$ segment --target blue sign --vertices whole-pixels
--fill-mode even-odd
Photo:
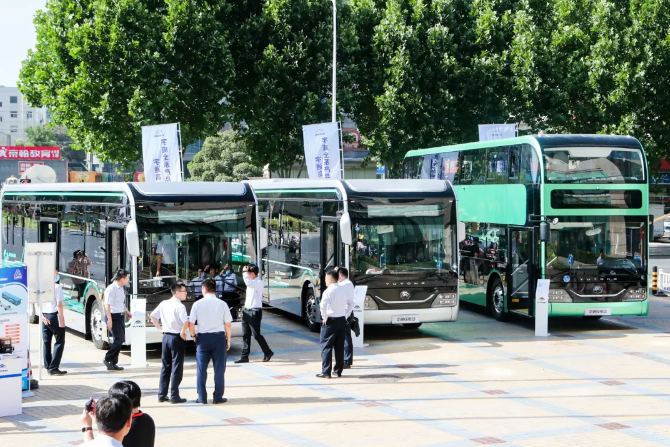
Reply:
[[[437,264],[437,268],[440,269],[441,269],[443,265],[441,261],[438,261]]]
[[[570,276],[566,275],[563,278],[564,282],[568,283],[569,281],[570,283]]]
[[[634,255],[634,259],[637,260],[641,260],[641,256],[639,255]]]
[[[569,254],[568,259],[568,263],[569,265],[573,265],[574,261],[573,255],[571,254]]]
[[[386,172],[385,166],[379,166],[378,168],[377,166],[376,174],[385,174]]]

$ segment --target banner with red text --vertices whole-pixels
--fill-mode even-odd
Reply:
[[[4,159],[23,160],[60,160],[60,147],[36,147],[14,146],[0,146],[0,160]]]

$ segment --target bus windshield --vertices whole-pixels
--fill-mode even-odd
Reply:
[[[546,246],[547,258],[546,275],[564,274],[567,270],[590,269],[605,270],[640,275],[646,272],[646,239],[644,217],[612,216],[601,217],[595,216],[571,216],[559,217],[557,222],[550,225],[550,240]]]
[[[162,203],[144,203],[137,206],[136,217],[141,237],[140,286],[151,287],[154,276],[170,277],[188,283],[195,279],[219,275],[224,266],[230,262],[234,271],[240,275],[241,265],[256,261],[251,208],[242,206],[231,208],[223,208],[211,203],[174,204]]]
[[[449,215],[443,203],[432,205],[369,205],[363,210],[350,211],[355,239],[353,249],[353,266],[356,274],[406,273],[443,268],[449,269],[453,262],[454,235],[451,227],[448,223]]]
[[[628,148],[596,147],[571,147],[569,148],[545,148],[543,152],[546,174],[546,182],[551,183],[637,183],[645,181],[641,150]]]

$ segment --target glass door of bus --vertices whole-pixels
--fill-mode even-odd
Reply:
[[[106,276],[105,284],[109,285],[117,269],[125,268],[125,261],[126,257],[125,252],[126,248],[125,246],[124,227],[111,224],[107,224],[106,229],[106,245],[105,249],[106,265]]]
[[[338,229],[338,219],[333,217],[323,217],[321,224],[321,258],[320,262],[321,266],[320,270],[321,274],[320,282],[321,284],[321,294],[325,291],[326,287],[325,280],[325,271],[329,268],[339,266],[339,252],[338,248],[339,244]]]
[[[509,269],[507,289],[508,295],[508,309],[517,312],[533,316],[533,307],[532,299],[534,295],[533,266],[534,262],[533,257],[533,230],[530,228],[518,228],[510,227],[510,251],[511,257],[509,265]]]
[[[60,245],[60,225],[58,220],[46,218],[42,218],[39,223],[39,243],[48,242],[53,242],[57,244],[56,257],[57,255],[56,264],[59,267],[59,256],[61,248]]]

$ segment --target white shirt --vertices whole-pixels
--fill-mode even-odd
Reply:
[[[162,264],[174,264],[176,257],[177,247],[175,239],[168,235],[164,235],[157,245],[156,254],[159,254],[163,256],[162,260]]]
[[[322,296],[321,299],[320,306],[321,314],[323,319],[329,318],[344,317],[350,314],[354,307],[353,294],[348,293],[347,288],[339,283],[337,283],[329,286]]]
[[[100,433],[96,433],[95,438],[88,442],[86,442],[89,446],[122,447],[122,443],[113,438],[106,435]]]
[[[176,297],[174,296],[169,299],[161,302],[158,307],[151,312],[150,316],[161,321],[161,326],[164,333],[180,334],[185,323],[188,322],[188,317],[186,309],[182,302]]]
[[[113,314],[125,312],[125,300],[126,296],[125,292],[124,287],[117,285],[116,280],[105,289],[104,296],[104,300],[105,304],[110,305],[110,309]]]
[[[254,280],[250,279],[247,272],[243,272],[243,278],[246,285],[247,286],[245,303],[244,307],[248,309],[257,309],[262,308],[262,297],[264,286],[264,284],[260,277],[256,277]]]
[[[347,294],[351,297],[352,303],[353,303],[354,295],[354,292],[355,288],[352,282],[351,282],[348,278],[344,280],[337,283],[345,289]],[[348,318],[353,310],[353,304],[352,304],[351,307],[348,306],[346,315],[344,315]]]
[[[58,311],[57,303],[64,301],[64,296],[63,289],[61,284],[55,284],[54,299],[55,300],[51,301],[42,303],[42,313],[57,313]]]
[[[225,332],[225,328],[224,323],[231,323],[233,320],[228,305],[223,301],[219,299],[214,295],[208,294],[201,299],[195,302],[191,310],[189,322],[195,324],[197,321],[196,333],[206,333]]]

